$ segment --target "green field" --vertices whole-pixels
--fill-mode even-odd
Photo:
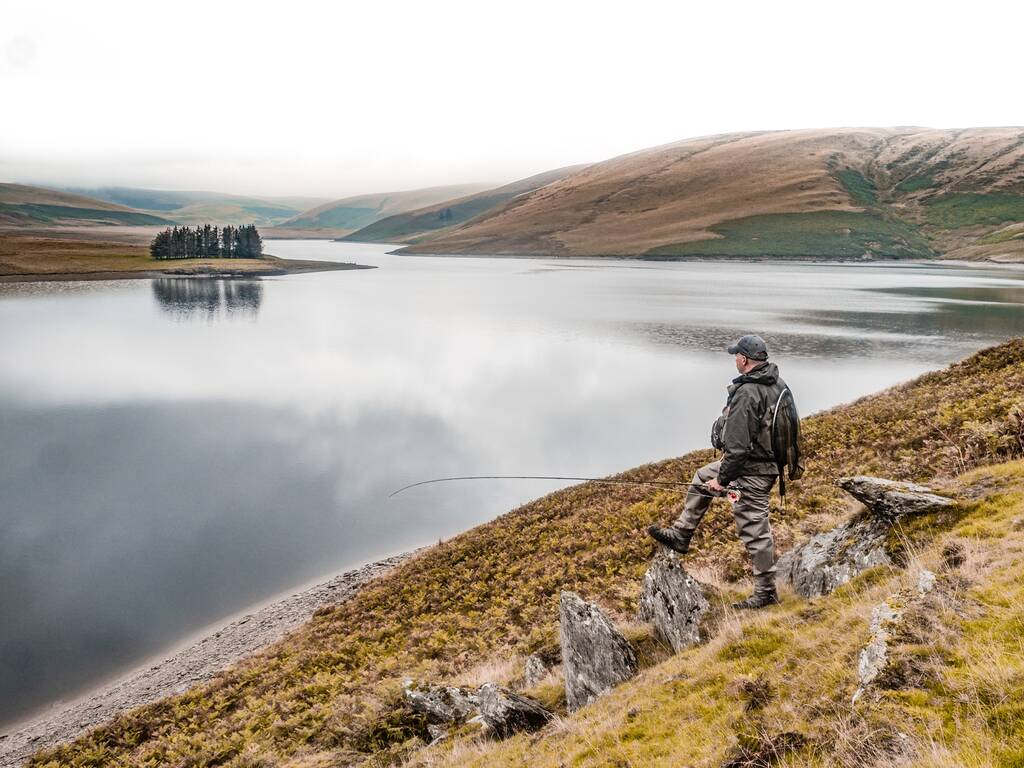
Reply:
[[[5,213],[31,221],[48,223],[56,221],[69,220],[91,221],[135,225],[159,225],[172,223],[166,219],[140,212],[85,208],[57,205],[30,203],[20,204],[0,203],[0,213]]]
[[[954,229],[964,227],[982,225],[995,225],[1024,220],[1024,195],[1008,194],[993,194],[961,193],[946,196],[930,201],[926,210],[927,223],[946,229]]]
[[[825,258],[848,259],[865,257],[878,258],[930,258],[936,255],[919,233],[909,225],[870,213],[839,211],[823,211],[811,213],[762,215],[736,219],[711,228],[720,238],[661,246],[647,252],[646,257],[752,257]]]

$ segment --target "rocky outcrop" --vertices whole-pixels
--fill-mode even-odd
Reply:
[[[853,697],[853,703],[857,702],[868,688],[887,672],[890,678],[904,678],[904,673],[893,675],[892,645],[895,639],[909,634],[906,625],[908,614],[918,614],[927,609],[925,598],[935,589],[937,577],[935,573],[923,569],[918,578],[915,593],[907,590],[893,595],[873,609],[870,625],[870,639],[858,658],[858,676],[859,686]]]
[[[710,588],[695,580],[686,572],[675,552],[660,547],[644,577],[638,612],[639,619],[652,625],[655,636],[677,652],[707,640],[707,620],[711,612]]]
[[[486,683],[480,687],[478,692],[479,712],[484,724],[485,732],[497,738],[505,738],[515,733],[534,731],[542,727],[552,718],[553,714],[536,701],[492,683]]]
[[[866,569],[880,565],[896,565],[886,547],[886,542],[895,523],[902,518],[934,511],[953,504],[952,500],[935,494],[928,488],[914,484],[864,476],[839,479],[837,484],[865,505],[865,509],[847,522],[830,531],[812,537],[806,542],[782,556],[776,564],[778,582],[791,585],[796,592],[806,598],[828,594]]]
[[[564,668],[567,703],[569,710],[573,711],[592,702],[599,695],[633,676],[638,668],[637,658],[631,646],[596,605],[586,602],[572,592],[562,591],[559,611],[561,650]]]
[[[447,736],[448,728],[477,723],[486,735],[503,738],[521,731],[534,731],[546,724],[554,715],[536,701],[493,683],[485,683],[475,690],[461,687],[425,684],[419,684],[407,679],[403,687],[404,700],[412,710],[426,717],[428,730],[435,742]]]

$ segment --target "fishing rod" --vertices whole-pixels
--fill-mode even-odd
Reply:
[[[734,503],[739,497],[739,492],[733,489],[723,492],[701,493],[695,489],[707,487],[704,483],[686,483],[667,481],[645,481],[615,480],[600,478],[560,476],[527,476],[494,475],[490,476],[464,476],[437,478],[418,482],[402,487],[388,495],[388,499],[406,490],[420,486],[444,482],[474,480],[547,480],[593,482],[601,484],[624,485],[640,485],[664,488],[686,488],[688,493],[693,492],[699,495],[711,498],[718,498],[726,496]]]

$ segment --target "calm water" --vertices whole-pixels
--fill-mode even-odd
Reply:
[[[1020,272],[961,268],[457,259],[386,256],[386,247],[293,241],[268,244],[275,255],[376,264],[379,269],[244,281],[179,279],[0,285],[0,722],[9,721],[161,653],[206,625],[337,570],[452,535],[558,486],[542,482],[442,483],[387,499],[389,491],[416,480],[458,474],[606,474],[703,446],[734,369],[722,347],[745,331],[764,335],[806,414],[954,361],[981,347],[1024,333],[1024,283]]]

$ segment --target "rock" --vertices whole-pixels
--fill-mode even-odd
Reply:
[[[517,694],[493,683],[486,683],[480,687],[477,695],[480,714],[488,733],[498,738],[505,738],[520,731],[534,731],[542,727],[552,718],[553,714],[536,701],[527,697]]]
[[[886,665],[887,661],[890,635],[894,625],[902,617],[902,612],[892,606],[888,601],[877,606],[873,609],[870,627],[871,639],[861,653],[858,662],[858,675],[860,686],[853,696],[854,703],[858,700],[868,685],[875,680]]]
[[[706,620],[711,610],[711,604],[708,598],[709,588],[695,580],[686,572],[675,553],[660,547],[644,577],[638,612],[640,620],[651,624],[657,637],[677,652],[706,640]]]
[[[918,592],[920,595],[924,595],[931,591],[934,587],[936,582],[936,574],[927,570],[922,570],[919,575],[917,587]]]
[[[602,693],[633,676],[638,668],[636,656],[631,646],[596,605],[583,601],[578,595],[564,590],[561,594],[559,611],[561,652],[564,666],[567,704],[571,712],[591,702]]]
[[[547,675],[549,670],[541,657],[533,653],[526,659],[524,669],[524,684],[528,687],[535,685]]]
[[[929,488],[916,484],[866,476],[858,476],[838,479],[837,485],[845,490],[868,508],[875,515],[893,521],[901,517],[925,513],[955,503],[950,499],[937,495]]]
[[[426,716],[430,724],[441,725],[462,724],[478,711],[478,695],[469,689],[452,686],[444,686],[415,683],[411,680],[406,680],[403,686],[403,693],[406,701],[413,710]]]
[[[951,499],[935,495],[925,486],[871,477],[860,476],[840,479],[837,484],[863,503],[867,509],[833,530],[813,536],[808,541],[783,555],[776,564],[778,584],[791,584],[794,591],[805,597],[815,597],[828,594],[861,572],[875,566],[895,564],[886,549],[886,540],[895,522],[903,517],[929,512],[954,503]]]

